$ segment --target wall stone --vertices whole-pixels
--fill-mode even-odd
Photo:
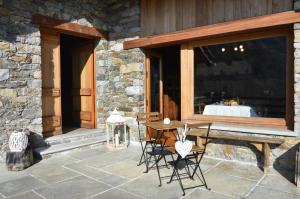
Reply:
[[[294,85],[294,92],[295,90],[294,97],[294,101],[295,105],[294,110],[295,114],[294,119],[294,130],[298,135],[299,138],[300,136],[300,92],[300,24],[294,24],[294,50],[295,48],[294,55],[294,76],[295,80]]]

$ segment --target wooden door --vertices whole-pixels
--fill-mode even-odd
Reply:
[[[41,29],[41,51],[42,65],[41,63],[42,71],[42,118],[43,134],[45,137],[53,135],[62,134],[61,104],[61,91],[60,56],[60,34],[56,32],[46,29]]]
[[[73,49],[72,54],[72,82],[73,90],[72,88],[73,102],[73,121],[79,123],[80,127],[85,128],[95,128],[95,104],[94,99],[95,101],[94,84],[95,81],[94,76],[94,45],[92,41],[85,41]]]
[[[158,112],[162,114],[163,114],[163,77],[162,62],[162,58],[159,54],[152,52],[148,51],[147,53],[146,66],[146,111],[149,112]]]

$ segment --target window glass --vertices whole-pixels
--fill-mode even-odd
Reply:
[[[285,107],[286,99],[286,52],[287,40],[284,36],[280,37],[253,40],[241,42],[194,47],[194,113],[197,114],[221,116],[252,117],[261,117],[284,118],[286,113]]]

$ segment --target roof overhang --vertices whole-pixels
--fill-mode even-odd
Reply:
[[[42,27],[46,28],[50,28],[59,32],[83,37],[96,39],[103,38],[107,40],[108,36],[107,32],[91,27],[81,25],[69,22],[62,21],[58,20],[45,16],[38,14],[36,14],[32,16],[32,22],[41,26]]]
[[[141,48],[150,48],[170,45],[175,44],[179,44],[187,41],[191,41],[209,38],[218,36],[222,36],[230,34],[240,33],[259,30],[264,29],[269,29],[289,25],[300,22],[300,13],[293,11],[289,11],[285,12],[279,13],[250,18],[243,19],[227,22],[210,25],[187,29],[179,31],[158,35],[140,38],[124,42],[124,49]]]

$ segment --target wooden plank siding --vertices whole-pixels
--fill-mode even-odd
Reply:
[[[141,36],[147,36],[161,34],[185,29],[230,21],[235,20],[271,14],[293,10],[293,0],[141,0]]]

